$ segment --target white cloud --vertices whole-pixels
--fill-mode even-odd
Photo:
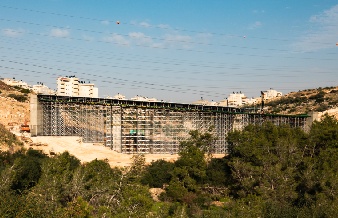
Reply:
[[[302,36],[297,43],[294,43],[293,46],[296,50],[301,51],[314,51],[329,48],[335,46],[338,41],[338,5],[336,5],[331,8],[319,14],[311,16],[309,19],[309,22],[313,28],[312,30]]]
[[[130,42],[122,36],[115,33],[111,35],[103,38],[103,41],[108,42],[109,42],[121,45],[128,46],[130,45]]]
[[[87,41],[94,41],[94,37],[93,37],[86,35],[82,35],[82,38]]]
[[[176,46],[183,46],[183,48],[191,48],[191,46],[192,38],[190,36],[186,35],[180,35],[167,34],[164,38],[165,42],[167,45]]]
[[[164,48],[164,47],[163,43],[153,43],[151,46],[154,48]]]
[[[156,26],[160,27],[158,28],[165,29],[170,29],[170,26],[166,24],[160,24]]]
[[[259,21],[257,21],[253,23],[249,26],[249,29],[256,29],[262,26],[262,23]]]
[[[151,44],[152,42],[152,38],[148,36],[147,37],[144,33],[138,32],[131,32],[130,34],[129,32],[129,37],[133,39],[133,40],[137,42],[135,43],[147,44]]]
[[[3,35],[10,37],[18,37],[24,34],[25,31],[21,29],[16,29],[18,30],[8,28],[7,29],[3,29],[2,32]]]
[[[71,34],[70,33],[69,30],[57,28],[53,28],[52,30],[51,28],[50,34],[51,36],[56,37],[62,38],[67,37]]]
[[[139,25],[143,27],[148,28],[152,26],[147,22],[141,22]]]
[[[196,39],[201,42],[205,43],[209,43],[211,39],[213,36],[211,33],[200,33],[196,35]]]
[[[102,22],[101,20],[101,24],[105,25],[109,25],[111,23],[107,20],[103,20]]]

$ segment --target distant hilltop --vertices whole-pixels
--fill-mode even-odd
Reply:
[[[338,86],[333,87],[329,87],[312,89],[308,89],[296,92],[291,92],[283,96],[265,101],[264,108],[265,113],[279,114],[309,114],[313,112],[317,112],[334,116],[338,119]]]

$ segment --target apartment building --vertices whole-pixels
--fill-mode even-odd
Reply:
[[[57,78],[57,95],[64,96],[79,96],[79,79],[74,76],[69,76],[71,77],[61,77]]]
[[[42,94],[51,95],[55,94],[55,91],[51,89],[49,89],[46,85],[42,84],[36,84],[38,85],[33,85],[31,89],[34,93],[38,94]]]
[[[27,83],[22,81],[23,80],[18,81],[17,79],[16,81],[14,77],[13,79],[7,78],[3,78],[2,81],[6,84],[10,86],[15,86],[26,89],[30,89],[30,87]]]
[[[229,94],[228,98],[225,99],[220,101],[218,104],[219,106],[234,107],[239,107],[245,105],[255,104],[257,103],[257,99],[253,98],[249,98],[245,96],[245,94],[241,92],[240,93],[236,93],[232,92],[234,93]]]
[[[277,97],[281,97],[282,96],[282,92],[279,92],[270,88],[270,89],[266,91],[262,91],[261,94],[262,95],[264,100],[267,100],[272,99]]]
[[[83,97],[88,97],[97,98],[98,96],[98,88],[94,87],[94,84],[87,84],[84,82],[79,80],[77,77],[73,76],[70,76],[66,77],[59,77],[57,80],[57,95],[65,96],[69,96],[76,97],[76,96]]]
[[[79,86],[79,96],[82,97],[90,97],[97,98],[98,96],[98,88],[94,87],[94,84],[86,84],[80,83]]]

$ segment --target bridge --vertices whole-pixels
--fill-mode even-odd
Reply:
[[[101,143],[118,152],[127,153],[177,153],[179,150],[179,142],[188,138],[190,130],[196,130],[205,131],[211,128],[216,140],[210,151],[214,153],[227,153],[226,137],[229,132],[237,129],[239,130],[249,124],[261,124],[266,121],[270,121],[276,125],[287,124],[293,127],[299,127],[305,130],[308,115],[280,115],[272,114],[250,113],[238,108],[215,106],[210,106],[164,102],[150,102],[126,100],[99,98],[74,97],[50,95],[33,95],[30,100],[31,122],[31,136],[80,136],[84,142],[97,143]]]

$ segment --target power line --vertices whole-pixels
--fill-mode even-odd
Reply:
[[[51,15],[56,16],[65,17],[73,19],[82,19],[92,21],[102,22],[103,21],[107,21],[107,19],[91,18],[93,17],[76,16],[72,15],[53,12],[42,11],[31,9],[15,7],[3,5],[0,5],[0,7],[1,7],[13,10],[18,10],[27,11],[31,13],[37,13]],[[201,34],[207,33],[202,31],[191,30],[180,28],[170,28],[162,26],[156,25],[150,25],[151,24],[147,25],[147,28],[163,29],[180,31]],[[277,38],[262,37],[250,36],[250,38],[262,40],[279,41],[285,42],[289,42],[292,40]],[[239,34],[227,34],[215,32],[207,32],[213,35],[224,36],[243,38],[243,35]],[[328,45],[332,43],[325,43],[320,41],[316,42],[314,41],[313,43],[324,45]],[[136,24],[118,21],[122,24],[136,26]],[[108,22],[116,23],[115,22],[119,19],[117,19],[113,21],[112,20],[108,20]]]

